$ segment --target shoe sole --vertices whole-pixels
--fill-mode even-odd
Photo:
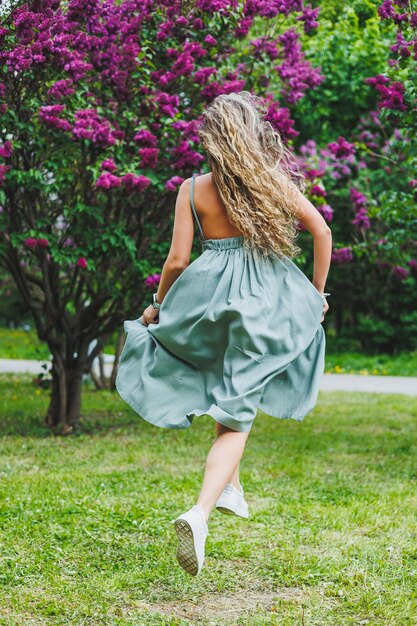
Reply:
[[[224,514],[228,515],[235,516],[246,519],[248,519],[248,515],[241,515],[230,509],[223,507],[219,506],[221,507],[216,507],[216,509]]]
[[[178,546],[176,555],[179,565],[188,573],[194,576],[198,575],[198,561],[194,544],[194,538],[191,526],[187,521],[181,519],[179,520],[175,520],[174,525],[178,540]]]

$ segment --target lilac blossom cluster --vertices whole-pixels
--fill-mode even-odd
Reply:
[[[350,188],[350,199],[354,208],[355,216],[352,222],[356,227],[361,229],[368,230],[371,225],[370,221],[366,207],[368,201],[367,197],[354,187]]]
[[[318,178],[322,178],[327,173],[331,179],[338,180],[352,175],[360,165],[357,160],[355,145],[350,143],[344,138],[340,136],[335,142],[330,142],[326,147],[318,149],[315,140],[309,140],[300,147],[300,161],[303,165],[306,177],[311,180]]]
[[[12,145],[9,140],[0,145],[0,158],[7,160],[12,156],[13,150]],[[10,169],[10,165],[2,163],[0,163],[0,185],[4,184],[7,171]]]
[[[289,104],[294,105],[301,99],[309,88],[317,87],[325,79],[318,69],[312,67],[310,63],[305,60],[305,56],[301,49],[301,45],[299,41],[299,35],[294,28],[291,28],[277,38],[281,46],[281,55],[282,59],[280,64],[274,67],[283,82],[283,86],[281,94]]]
[[[16,74],[32,71],[33,66],[55,66],[61,75],[47,90],[46,102],[42,103],[38,110],[40,122],[52,130],[70,133],[73,140],[87,141],[103,149],[132,141],[120,127],[119,106],[135,92],[132,77],[150,58],[149,83],[139,85],[138,119],[148,119],[149,128],[138,131],[133,140],[139,142],[136,167],[143,169],[155,169],[159,166],[185,170],[198,167],[203,158],[199,153],[196,121],[174,119],[191,111],[182,105],[176,86],[180,79],[189,78],[200,91],[200,101],[209,101],[218,95],[244,89],[249,68],[244,58],[236,59],[235,68],[221,74],[218,63],[231,53],[238,54],[233,46],[234,37],[244,37],[257,16],[268,19],[275,16],[295,14],[307,33],[317,27],[319,10],[300,0],[247,0],[240,15],[236,12],[237,0],[200,0],[187,15],[181,15],[182,5],[180,0],[152,2],[148,0],[70,0],[66,8],[59,7],[54,0],[42,0],[40,10],[30,11],[26,4],[13,12],[14,32],[1,28],[0,39],[15,37],[15,46],[5,46],[0,53],[0,62]],[[272,40],[253,41],[254,49],[264,53],[282,81],[282,95],[290,105],[296,103],[308,89],[319,85],[324,77],[305,59],[295,27]],[[269,105],[268,118],[286,141],[297,135],[288,108],[275,101],[273,94],[268,94]],[[123,185],[130,189],[143,190],[146,182],[129,174],[123,180],[111,171],[105,170],[96,182],[98,188],[109,189]],[[155,65],[152,56],[142,45],[141,30],[156,27],[156,41],[163,45],[158,51],[163,62]],[[207,20],[216,13],[230,19],[234,29],[226,40],[220,28],[204,33]],[[175,120],[171,126],[181,137],[181,141],[159,145],[167,117]],[[73,107],[74,98],[81,84],[86,106]],[[93,81],[97,75],[103,88],[95,90]],[[108,86],[112,97],[103,102],[103,94]],[[176,184],[171,176],[167,183],[167,190]],[[265,72],[263,86],[267,88],[269,81]],[[0,84],[0,101],[6,87]]]
[[[117,170],[117,166],[112,158],[108,158],[102,162],[100,167],[101,173],[96,181],[95,185],[97,189],[109,190],[114,188],[123,187],[124,190],[130,192],[135,191],[142,192],[151,184],[151,180],[147,177],[141,174],[137,175],[133,173],[129,172],[121,175],[117,175],[113,173]]]
[[[344,264],[349,262],[353,260],[353,252],[352,247],[348,246],[336,249],[333,249],[332,253],[331,258],[332,263],[339,264]]]
[[[378,103],[378,108],[384,108],[392,110],[404,111],[408,108],[404,101],[404,93],[405,89],[403,84],[399,81],[392,81],[388,76],[380,75],[379,75],[365,79],[365,82],[375,87],[380,95],[380,99]]]
[[[383,0],[378,9],[378,15],[382,20],[391,21],[397,26],[396,39],[395,43],[390,46],[390,50],[393,56],[387,61],[390,68],[399,69],[403,60],[412,59],[417,62],[417,13],[413,9],[411,3],[406,0]],[[378,103],[378,108],[399,112],[406,111],[409,107],[407,103],[407,96],[404,83],[398,80],[392,80],[389,75],[380,74],[369,78],[365,81],[376,89],[380,95],[380,99]],[[412,92],[408,96],[412,101]]]
[[[147,276],[144,282],[146,287],[149,288],[153,288],[157,287],[160,281],[161,276],[157,273]]]

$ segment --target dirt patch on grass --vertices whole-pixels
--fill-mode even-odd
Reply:
[[[173,618],[181,618],[185,620],[189,620],[191,624],[234,624],[237,619],[245,615],[257,612],[265,614],[272,612],[275,604],[278,600],[291,601],[300,601],[303,595],[302,590],[297,588],[282,588],[274,591],[270,590],[254,590],[242,589],[234,593],[207,593],[197,598],[195,603],[188,601],[169,601],[145,605],[147,609]]]

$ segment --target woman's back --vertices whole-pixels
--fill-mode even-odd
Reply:
[[[194,203],[205,239],[214,239],[240,236],[243,234],[230,223],[226,211],[214,182],[211,172],[203,175],[196,176],[194,182]]]

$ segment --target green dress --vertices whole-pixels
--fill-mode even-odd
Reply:
[[[198,229],[202,247],[201,255],[188,265],[166,294],[161,305],[158,323],[143,324],[137,319],[124,321],[125,343],[121,355],[115,384],[120,395],[142,418],[159,427],[177,429],[188,428],[195,416],[209,415],[218,422],[236,431],[250,431],[258,409],[274,417],[301,420],[315,405],[324,368],[325,334],[321,322],[323,305],[322,297],[303,272],[287,257],[280,259],[274,254],[264,259],[243,247],[243,236],[214,239],[205,239],[194,204],[194,174],[191,183],[191,205]]]

